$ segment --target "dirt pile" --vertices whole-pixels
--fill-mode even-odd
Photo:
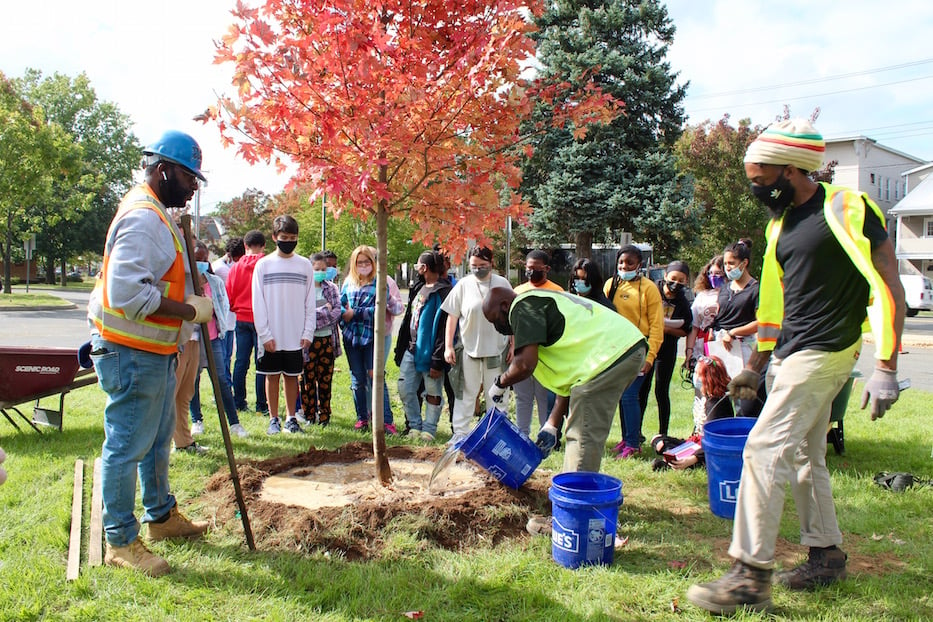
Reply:
[[[394,478],[390,487],[382,487],[376,480],[371,444],[356,441],[335,450],[319,450],[312,447],[305,453],[262,461],[241,463],[238,469],[256,546],[260,549],[320,550],[354,559],[376,557],[394,537],[405,534],[453,551],[480,545],[491,546],[504,539],[528,536],[523,529],[530,514],[550,513],[547,496],[550,474],[536,472],[518,492],[506,487],[470,462],[459,461],[437,495],[427,491],[431,471],[443,452],[439,447],[389,447],[387,451]],[[218,525],[240,525],[230,473],[225,469],[211,477],[201,502],[214,510]]]

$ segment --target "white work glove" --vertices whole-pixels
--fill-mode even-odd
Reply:
[[[556,427],[548,423],[547,423],[541,427],[535,444],[541,452],[542,457],[546,458],[554,448],[557,442],[557,431]]]
[[[744,399],[748,400],[755,399],[757,395],[760,378],[760,373],[749,369],[743,369],[740,373],[735,376],[727,385],[730,397],[737,399]]]
[[[497,376],[492,386],[487,390],[487,406],[493,405],[501,410],[505,403],[505,395],[508,389],[508,388],[501,385],[499,381],[499,376]]]
[[[194,295],[187,295],[184,302],[195,309],[195,317],[191,320],[193,323],[200,324],[207,322],[211,319],[213,312],[213,304],[212,299],[207,297]]]
[[[874,372],[865,385],[861,401],[861,409],[865,408],[867,404],[871,401],[871,420],[875,420],[884,416],[885,412],[898,400],[900,390],[897,380],[897,371],[879,368],[875,368]]]
[[[5,482],[7,478],[7,474],[5,470],[0,466],[0,486]],[[0,465],[5,461],[6,455],[2,448],[0,448]]]

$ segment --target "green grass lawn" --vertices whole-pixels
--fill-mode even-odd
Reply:
[[[157,543],[151,548],[168,559],[175,572],[158,580],[123,570],[82,566],[79,580],[69,583],[65,577],[75,459],[85,460],[85,553],[92,462],[100,454],[104,394],[93,385],[67,395],[64,432],[18,433],[0,421],[0,444],[8,454],[9,481],[0,488],[0,620],[405,620],[404,612],[424,611],[424,620],[701,620],[709,617],[688,604],[683,594],[691,583],[716,578],[730,565],[726,553],[732,525],[708,512],[705,472],[651,472],[650,457],[623,462],[606,458],[602,470],[625,482],[617,534],[628,539],[611,566],[568,571],[551,560],[550,539],[525,537],[500,546],[453,552],[436,548],[411,536],[401,537],[376,561],[354,562],[321,553],[247,551],[239,523],[221,525],[200,543]],[[838,513],[850,562],[850,579],[836,586],[803,595],[776,588],[774,617],[807,620],[933,620],[933,487],[894,493],[873,485],[871,476],[880,471],[906,471],[933,478],[933,431],[927,406],[932,394],[907,390],[892,412],[876,423],[857,407],[858,385],[845,418],[847,456],[829,455]],[[252,436],[233,440],[238,459],[259,459],[305,451],[309,444],[330,449],[362,437],[351,429],[354,419],[345,360],[340,360],[335,385],[335,414],[332,426],[303,435],[265,436],[266,419],[249,414],[242,417]],[[185,513],[207,519],[211,509],[194,504],[210,475],[227,467],[208,380],[201,376],[207,434],[199,440],[213,449],[208,456],[172,455],[171,484]],[[803,555],[793,503],[789,498],[782,522],[779,558],[787,564]],[[674,382],[672,434],[690,433],[692,392]],[[657,411],[650,405],[643,430],[649,438],[657,429]],[[398,421],[402,414],[393,383],[398,370],[390,363],[390,386]],[[562,456],[555,453],[541,467],[558,471]],[[608,445],[619,441],[617,426]],[[450,429],[444,422],[440,441]],[[397,436],[389,444],[405,444]],[[770,617],[756,614],[742,619]]]
[[[23,291],[6,294],[0,293],[0,309],[25,309],[35,307],[65,307],[74,306],[72,303],[58,296],[50,294],[30,291],[28,294]],[[31,285],[30,290],[34,289]]]

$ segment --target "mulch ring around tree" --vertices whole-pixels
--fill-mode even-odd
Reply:
[[[524,528],[531,514],[551,514],[547,494],[551,474],[538,471],[517,491],[502,485],[481,468],[461,457],[437,494],[428,493],[428,480],[444,448],[396,446],[386,448],[394,481],[386,488],[377,483],[371,443],[353,442],[334,450],[319,450],[311,446],[306,453],[260,461],[238,463],[238,472],[256,546],[258,550],[319,551],[355,559],[377,558],[393,539],[402,536],[451,550],[493,546],[504,540],[529,537]],[[213,510],[216,524],[241,527],[230,472],[225,468],[210,478],[200,502]],[[333,492],[329,483],[342,483],[343,492]]]

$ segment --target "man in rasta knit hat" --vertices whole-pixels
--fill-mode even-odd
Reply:
[[[741,609],[764,610],[771,607],[771,581],[797,591],[831,583],[846,578],[846,554],[838,548],[842,541],[832,498],[829,472],[825,462],[827,429],[833,400],[848,378],[861,350],[862,325],[868,317],[876,348],[875,371],[865,384],[861,407],[871,402],[871,420],[882,417],[899,396],[896,362],[905,309],[893,246],[885,230],[883,213],[865,194],[812,180],[808,174],[820,168],[825,150],[824,138],[804,118],[773,123],[749,146],[744,161],[752,192],[771,213],[760,285],[758,347],[745,368],[729,384],[730,396],[747,399],[755,397],[760,372],[771,360],[767,373],[768,398],[745,446],[730,554],[736,561],[721,579],[691,587],[686,595],[693,604],[720,615]],[[773,575],[776,541],[784,503],[784,487],[790,483],[801,527],[801,543],[809,547],[808,560],[793,569]]]

